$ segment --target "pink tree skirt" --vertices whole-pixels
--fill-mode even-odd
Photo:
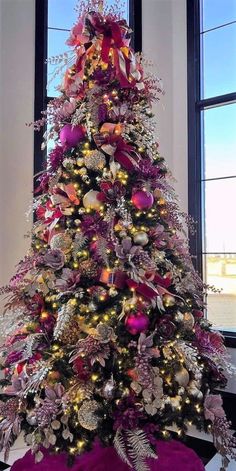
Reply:
[[[71,471],[132,471],[129,467],[121,461],[116,452],[113,448],[102,448],[97,443],[92,451],[84,454],[78,458],[72,468],[67,467],[65,454],[57,455],[49,455],[46,451],[44,459],[39,464],[35,464],[34,459],[30,451],[21,459],[15,462],[11,469],[13,471]],[[151,471],[205,471],[203,464],[194,451],[179,442],[173,440],[168,442],[158,441],[156,447],[158,456],[158,460],[148,459]]]

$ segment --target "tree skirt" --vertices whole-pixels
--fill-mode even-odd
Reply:
[[[45,451],[44,458],[39,464],[35,464],[33,456],[30,451],[21,459],[16,461],[10,470],[15,471],[76,471],[132,471],[129,467],[121,461],[116,452],[112,447],[104,448],[96,444],[93,450],[77,458],[75,464],[71,469],[67,467],[65,454],[57,455],[51,455]],[[151,471],[205,471],[203,464],[194,451],[179,442],[173,440],[168,442],[158,441],[156,447],[158,458],[157,460],[150,459],[148,461]]]

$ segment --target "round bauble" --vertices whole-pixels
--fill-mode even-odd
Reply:
[[[186,368],[182,368],[182,369],[176,372],[174,376],[175,381],[181,386],[186,387],[188,385],[189,381],[189,374]]]
[[[183,320],[184,326],[186,330],[192,330],[194,326],[195,322],[195,320],[193,316],[190,312],[185,312],[183,315]]]
[[[65,254],[69,252],[71,248],[72,241],[71,237],[68,233],[64,232],[65,233],[59,233],[52,236],[50,243],[50,248],[53,249],[57,249],[61,250]]]
[[[132,202],[137,209],[142,210],[146,210],[151,208],[154,202],[154,198],[152,193],[148,191],[143,190],[139,190],[134,193],[131,199]]]
[[[101,209],[102,205],[102,203],[98,198],[99,192],[94,190],[91,190],[85,194],[83,198],[83,204],[86,209],[92,209],[97,210]]]
[[[170,307],[174,306],[176,301],[175,302],[175,297],[171,295],[167,294],[164,294],[163,297],[163,303],[165,307]]]
[[[78,420],[80,425],[87,430],[96,430],[98,426],[99,420],[97,413],[99,408],[99,406],[97,402],[93,400],[85,400],[80,408],[78,412]]]
[[[60,140],[63,146],[64,145],[65,145],[70,148],[70,147],[74,147],[80,142],[84,139],[85,134],[84,129],[81,125],[72,126],[72,124],[67,124],[61,129],[60,134]]]
[[[148,329],[149,324],[149,320],[148,316],[144,313],[140,311],[141,312],[133,313],[135,314],[132,313],[126,317],[125,322],[126,328],[129,333],[133,335],[144,332]]]
[[[49,382],[55,382],[59,380],[61,375],[60,375],[59,371],[53,370],[52,370],[48,372],[47,378]]]
[[[84,161],[85,166],[90,170],[101,170],[105,167],[106,163],[106,160],[104,155],[101,151],[97,150],[93,150],[92,152],[85,156]]]
[[[147,233],[143,231],[139,231],[138,233],[137,231],[133,237],[133,240],[135,244],[139,245],[144,246],[148,243],[149,239]]]

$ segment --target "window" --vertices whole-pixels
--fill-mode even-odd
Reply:
[[[36,0],[36,17],[35,78],[35,120],[40,118],[41,114],[41,110],[45,109],[49,100],[60,93],[55,89],[61,83],[61,76],[59,75],[52,81],[54,66],[45,63],[47,57],[55,56],[65,51],[67,47],[65,42],[69,35],[70,30],[77,18],[77,14],[75,8],[80,0]],[[134,32],[133,43],[134,48],[137,52],[142,49],[141,20],[141,0],[122,0],[125,16]],[[41,148],[42,137],[43,131],[35,134],[34,165],[35,174],[39,172],[42,168],[44,157]],[[106,5],[116,3],[116,0],[106,0]]]
[[[196,235],[191,238],[190,245],[192,253],[195,257],[196,267],[203,276],[205,282],[221,292],[214,292],[210,291],[207,297],[207,316],[216,328],[224,331],[236,332],[236,221],[234,208],[236,200],[236,0],[188,0],[188,82],[189,116],[189,207],[190,213],[198,223]]]

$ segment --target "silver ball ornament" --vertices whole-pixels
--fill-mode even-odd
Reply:
[[[147,244],[149,240],[147,233],[143,231],[140,231],[134,234],[133,240],[135,244],[143,246],[147,245]]]

